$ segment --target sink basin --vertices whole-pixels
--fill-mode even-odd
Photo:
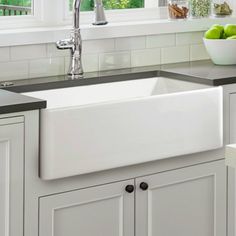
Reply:
[[[150,78],[83,86],[26,93],[24,95],[47,100],[47,108],[42,110],[40,116],[40,178],[47,180],[83,174],[140,163],[219,148],[222,146],[222,88],[209,86],[161,77]]]

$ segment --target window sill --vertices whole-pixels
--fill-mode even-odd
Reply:
[[[221,18],[193,19],[175,21],[165,20],[147,20],[130,22],[110,23],[104,26],[82,25],[81,28],[81,32],[83,40],[90,40],[110,38],[127,37],[160,34],[177,33],[184,32],[203,31],[210,27],[213,24],[228,24],[226,23],[236,24],[236,15],[231,17]],[[61,27],[42,27],[26,28],[18,29],[0,30],[0,47],[6,46],[25,45],[30,44],[51,43],[69,36],[71,27],[69,26],[65,26]]]

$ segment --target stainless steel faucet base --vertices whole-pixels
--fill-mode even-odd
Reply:
[[[79,29],[74,29],[71,33],[71,38],[69,39],[61,40],[56,43],[57,48],[61,50],[70,49],[71,55],[71,56],[70,64],[68,72],[68,76],[74,79],[77,78],[83,78],[82,58],[82,42],[81,38],[80,29],[78,28]]]
[[[73,80],[82,79],[84,78],[83,74],[81,75],[72,75],[68,74],[67,77],[69,80]]]

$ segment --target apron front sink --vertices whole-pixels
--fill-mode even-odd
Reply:
[[[47,108],[42,110],[40,116],[40,177],[45,180],[61,178],[146,162],[219,148],[222,146],[222,88],[203,85],[160,77],[141,79],[67,88],[24,93],[26,95],[47,100]]]

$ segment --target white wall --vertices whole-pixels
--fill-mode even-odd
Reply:
[[[85,72],[87,72],[144,66],[180,62],[208,59],[209,58],[205,50],[202,40],[203,32],[195,32],[191,33],[184,33],[141,36],[137,37],[120,38],[99,40],[91,40],[83,42],[83,64]],[[0,80],[3,81],[38,77],[59,75],[67,73],[69,61],[69,51],[61,51],[57,50],[54,44],[38,44],[36,45],[0,47]]]

